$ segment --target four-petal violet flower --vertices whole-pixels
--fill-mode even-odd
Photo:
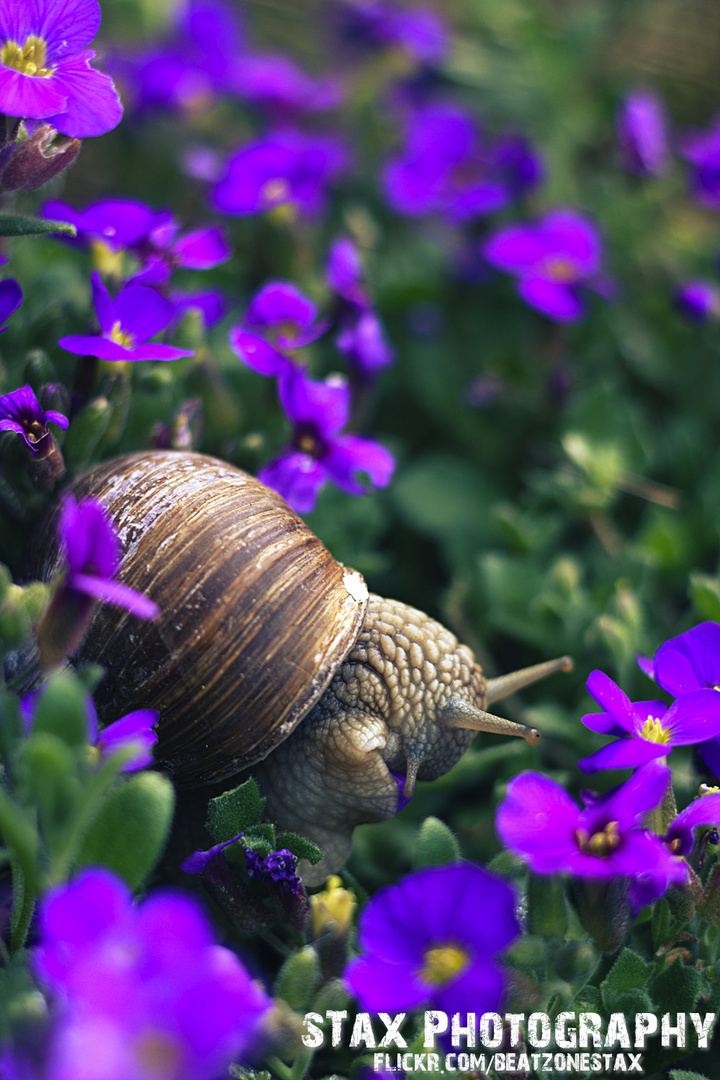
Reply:
[[[707,131],[694,132],[685,136],[680,145],[680,153],[689,162],[691,169],[691,183],[695,197],[703,204],[713,209],[720,209],[720,116],[716,116]]]
[[[247,144],[229,157],[224,172],[213,192],[213,205],[224,214],[248,215],[283,209],[292,216],[297,213],[306,218],[316,217],[324,206],[327,186],[347,168],[348,156],[343,144],[331,136],[308,135],[291,129],[274,132],[263,140]]]
[[[39,942],[33,957],[37,978],[55,996],[54,1021],[50,1042],[45,1080],[160,1080],[217,1080],[237,1057],[250,1052],[259,1035],[261,1022],[272,1003],[232,951],[215,943],[210,923],[195,897],[172,891],[155,891],[135,906],[129,888],[106,869],[91,867],[69,883],[51,888],[40,905]]]
[[[720,690],[720,624],[712,621],[706,621],[677,636],[667,640],[658,649],[653,659],[638,657],[638,664],[644,672],[666,691],[676,697],[690,691],[706,688]]]
[[[635,772],[627,782],[581,809],[557,782],[539,773],[523,772],[511,780],[496,815],[496,830],[504,845],[528,863],[532,871],[538,874],[567,873],[579,878],[648,877],[668,884],[685,881],[688,868],[671,854],[659,838],[641,827],[644,816],[660,802],[670,777],[670,769],[658,762],[653,762]]]
[[[350,963],[345,974],[346,983],[365,1011],[393,1013],[427,1007],[437,1008],[448,1014],[495,1011],[501,1002],[505,980],[495,956],[515,939],[519,929],[514,915],[515,897],[509,885],[477,865],[461,863],[417,870],[375,894],[362,911],[359,926],[360,956]]]
[[[271,281],[264,285],[253,298],[248,308],[244,325],[231,329],[229,337],[231,347],[246,364],[261,375],[280,376],[292,366],[292,359],[288,354],[313,342],[325,332],[329,325],[326,320],[319,320],[316,306],[291,283],[283,281]]]
[[[114,128],[122,118],[122,107],[111,79],[89,66],[96,53],[86,47],[97,34],[102,19],[98,0],[3,0],[0,4],[0,112],[12,117],[44,120],[62,134],[77,138],[100,135]]]
[[[63,348],[78,355],[87,355],[110,361],[169,360],[192,356],[193,352],[158,343],[148,343],[149,339],[166,328],[174,318],[175,310],[173,304],[151,288],[139,285],[127,285],[113,301],[96,271],[92,278],[93,298],[101,335],[86,336],[72,335],[61,338],[58,343]]]
[[[350,417],[350,389],[341,376],[331,376],[323,382],[312,381],[300,369],[292,367],[279,379],[280,401],[294,428],[292,444],[259,473],[259,479],[279,492],[298,513],[311,512],[321,488],[328,479],[350,495],[366,494],[367,486],[357,478],[364,473],[373,485],[382,487],[388,484],[395,466],[392,455],[378,443],[355,435],[341,434]]]
[[[582,770],[589,773],[602,769],[635,767],[657,758],[665,757],[674,746],[701,743],[720,735],[720,693],[710,689],[695,689],[685,693],[669,707],[662,700],[631,702],[625,693],[606,675],[599,671],[593,671],[586,682],[588,693],[604,708],[604,712],[584,715],[581,720],[590,730],[617,737],[617,741],[609,744],[578,763]]]
[[[483,255],[491,265],[518,278],[517,290],[526,303],[555,321],[564,322],[578,320],[583,314],[582,290],[589,289],[606,296],[611,290],[611,283],[600,274],[601,248],[599,233],[591,222],[571,210],[557,210],[549,214],[537,224],[512,226],[499,231],[483,246]]]
[[[387,340],[381,321],[373,309],[363,281],[363,268],[356,245],[348,237],[341,237],[334,242],[328,254],[326,273],[328,283],[336,295],[336,313],[335,320],[338,332],[335,341],[336,346],[362,376],[371,377],[394,361],[394,350]]]
[[[44,410],[38,401],[34,392],[29,385],[25,386],[0,397],[0,431],[12,431],[22,436],[27,446],[33,455],[40,458],[44,457],[54,448],[54,440],[47,427],[47,423],[53,423],[64,429],[68,427],[68,419],[61,413],[54,410]]]
[[[62,584],[62,589],[69,590],[124,608],[140,618],[155,618],[160,612],[158,606],[144,595],[114,579],[121,562],[121,544],[117,533],[101,504],[90,498],[78,503],[71,494],[66,494],[63,499],[58,525],[58,535],[67,563],[67,575]]]

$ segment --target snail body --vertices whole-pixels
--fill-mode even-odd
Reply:
[[[480,729],[538,739],[535,731],[485,712],[487,704],[552,671],[570,666],[566,658],[487,682],[469,649],[439,623],[403,603],[369,595],[361,575],[340,565],[280,496],[249,475],[217,459],[189,452],[147,451],[100,463],[69,486],[75,497],[99,499],[117,528],[124,549],[118,579],[155,600],[163,614],[153,622],[140,622],[131,615],[100,604],[76,659],[100,663],[107,671],[94,696],[100,717],[106,723],[135,708],[159,709],[157,761],[183,788],[220,780],[251,767],[267,800],[266,815],[282,827],[305,835],[324,849],[326,858],[303,877],[311,885],[342,865],[349,852],[354,825],[387,819],[397,812],[400,793],[412,794],[416,780],[441,776],[457,762]],[[62,561],[51,520],[38,540],[33,572],[47,582],[59,571]]]

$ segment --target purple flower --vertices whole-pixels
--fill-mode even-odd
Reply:
[[[656,758],[665,757],[675,746],[699,744],[720,734],[720,694],[711,689],[695,689],[685,693],[669,707],[665,703],[655,700],[632,703],[627,696],[610,678],[600,671],[593,671],[586,682],[588,693],[604,708],[604,712],[584,715],[581,721],[591,730],[617,737],[618,741],[609,744],[590,756],[577,762],[583,771],[590,773],[601,769],[635,767]]]
[[[104,200],[80,211],[60,202],[50,202],[44,206],[44,213],[54,220],[67,221],[75,225],[78,235],[70,241],[76,246],[107,249],[116,256],[128,250],[141,262],[141,269],[131,279],[133,284],[165,285],[176,268],[208,269],[218,265],[230,258],[231,250],[223,230],[217,226],[206,227],[178,236],[180,227],[169,211],[156,211],[135,200]]]
[[[583,313],[582,289],[590,289],[603,293],[608,291],[608,281],[600,276],[601,248],[599,233],[589,221],[571,210],[558,210],[549,214],[537,224],[513,226],[500,230],[484,245],[483,253],[486,260],[499,269],[516,276],[518,292],[527,303],[552,319],[562,322],[578,320]]]
[[[291,283],[283,281],[272,281],[265,284],[252,299],[243,325],[231,329],[229,337],[231,346],[241,359],[254,370],[263,375],[276,376],[286,371],[293,363],[288,353],[314,342],[328,329],[328,320],[319,320],[316,306]]]
[[[371,50],[381,46],[394,46],[402,49],[417,61],[424,64],[437,65],[442,61],[449,49],[449,36],[445,25],[433,9],[420,7],[409,9],[400,7],[382,0],[355,0],[344,5],[339,12],[340,32],[347,42]]]
[[[192,0],[176,7],[177,17],[173,35],[169,41],[138,54],[135,49],[127,58],[121,59],[119,66],[127,78],[140,109],[165,108],[182,111],[191,111],[199,106],[206,107],[211,100],[225,92],[227,78],[243,48],[243,31],[235,11],[222,0]]]
[[[340,238],[334,242],[329,252],[326,270],[327,279],[337,298],[336,324],[338,331],[335,341],[337,348],[362,374],[370,376],[393,362],[395,353],[391,345],[387,342],[381,321],[373,309],[363,282],[363,273],[359,253],[353,242],[347,238]]]
[[[386,165],[383,176],[383,184],[387,201],[396,211],[411,217],[439,213],[452,222],[461,222],[499,210],[511,200],[510,191],[494,168],[491,153],[480,145],[473,118],[464,110],[454,105],[432,104],[418,108],[410,117],[403,154]]]
[[[677,636],[666,641],[658,649],[653,660],[638,656],[638,662],[641,669],[661,687],[675,697],[695,690],[711,688],[715,690],[720,689],[720,623],[706,621]]]
[[[98,0],[0,0],[0,112],[12,117],[44,120],[62,134],[79,138],[100,135],[114,128],[122,118],[122,107],[111,79],[89,66],[96,53],[86,47],[98,32],[101,16]]]
[[[720,209],[720,115],[713,120],[708,131],[691,133],[681,140],[680,151],[683,157],[691,164],[691,182],[694,194],[701,203],[713,209]]]
[[[121,751],[126,758],[120,768],[124,771],[136,771],[152,764],[152,747],[157,743],[157,736],[153,730],[159,715],[157,709],[138,710],[128,714],[99,731],[96,711],[92,698],[88,697],[86,701],[87,741],[97,752],[101,758]],[[40,699],[43,693],[44,687],[27,694],[20,703],[26,734],[31,732]]]
[[[269,108],[276,117],[290,116],[298,112],[320,111],[334,107],[340,103],[343,97],[340,82],[334,78],[314,78],[306,74],[290,59],[281,55],[246,55],[236,61],[225,83],[227,88],[246,100],[255,101]]]
[[[113,302],[96,271],[92,277],[93,299],[101,335],[87,336],[72,335],[61,338],[58,343],[63,348],[78,355],[87,355],[110,361],[172,360],[193,355],[193,352],[162,344],[145,342],[170,325],[175,313],[174,305],[151,288],[133,284],[125,286]]]
[[[514,894],[507,884],[474,864],[461,863],[417,870],[376,893],[365,906],[359,921],[359,942],[362,954],[350,963],[345,974],[346,984],[365,1010],[395,1012],[433,1007],[449,1014],[494,1011],[502,1000],[505,979],[494,957],[518,936]]]
[[[205,329],[212,327],[222,319],[227,312],[229,307],[224,293],[219,290],[213,289],[187,293],[179,291],[172,291],[168,296],[174,307],[176,319],[181,318],[188,311],[198,311]]]
[[[72,590],[93,598],[124,608],[140,618],[156,618],[161,611],[154,602],[135,590],[114,580],[121,561],[121,545],[118,535],[101,504],[90,498],[77,503],[71,494],[66,494],[63,499],[58,525],[58,534],[67,564],[67,575],[62,584],[62,590]]]
[[[242,215],[262,213],[282,208],[307,218],[317,217],[324,205],[327,186],[346,168],[348,159],[344,146],[334,137],[310,135],[289,129],[275,132],[263,140],[248,144],[232,154],[226,163],[224,174],[214,189],[212,198],[215,207],[224,213]]]
[[[691,802],[687,808],[678,814],[670,826],[665,837],[665,842],[673,853],[679,856],[686,856],[691,853],[694,842],[693,830],[699,826],[715,826],[720,825],[720,794],[714,793],[707,793]]]
[[[635,772],[626,783],[580,809],[558,783],[536,772],[523,772],[511,780],[496,815],[496,829],[505,846],[526,861],[533,872],[540,874],[568,873],[579,878],[611,878],[616,877],[665,879],[669,882],[685,880],[687,871],[679,861],[674,859],[658,838],[641,827],[645,814],[660,802],[670,777],[670,769],[658,762],[652,762]]]
[[[5,322],[19,307],[23,299],[22,291],[18,283],[13,279],[10,278],[0,281],[0,323]],[[1,332],[8,328],[3,326],[0,329]]]
[[[720,315],[720,288],[715,282],[702,279],[697,279],[685,283],[678,288],[675,294],[675,303],[680,312],[693,322],[698,323],[704,323],[716,318]]]
[[[303,513],[313,510],[320,488],[329,480],[349,494],[358,495],[366,493],[367,485],[360,482],[357,475],[366,474],[373,485],[382,487],[388,484],[394,468],[393,456],[378,443],[355,435],[340,434],[350,418],[350,390],[345,380],[338,376],[331,376],[323,382],[311,381],[300,368],[291,367],[282,374],[279,381],[280,401],[294,428],[292,444],[260,472],[259,479],[279,492],[296,511]]]
[[[234,1059],[252,1048],[270,1001],[233,952],[215,943],[210,924],[195,898],[178,892],[156,891],[135,906],[127,886],[105,869],[87,869],[70,883],[50,890],[40,907],[40,943],[34,951],[34,969],[43,986],[57,999],[44,1080],[158,1080],[216,1080]]]
[[[43,410],[30,385],[25,386],[0,397],[0,431],[12,431],[21,435],[32,454],[41,458],[47,455],[55,443],[47,427],[47,423],[54,423],[64,429],[68,428],[68,420],[62,413],[52,410]]]
[[[658,175],[665,169],[668,159],[666,121],[662,101],[653,90],[641,89],[628,94],[621,104],[616,120],[616,132],[623,166],[629,171],[639,175]]]
[[[297,866],[297,857],[287,849],[272,852],[266,856],[262,856],[256,851],[245,848],[246,869],[249,877],[272,884],[282,891],[295,895],[300,893],[303,888],[302,880],[295,873]]]
[[[499,139],[492,152],[493,168],[500,180],[506,184],[513,199],[520,198],[539,185],[544,177],[544,164],[538,153],[524,137],[510,134],[506,134]]]

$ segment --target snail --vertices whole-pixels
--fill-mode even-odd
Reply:
[[[250,767],[266,799],[267,818],[316,842],[326,854],[321,863],[304,871],[306,884],[318,883],[346,861],[355,825],[383,820],[396,814],[401,790],[411,796],[417,779],[433,779],[450,770],[480,730],[520,736],[534,744],[538,731],[487,713],[487,705],[548,674],[572,666],[566,657],[487,681],[469,649],[439,623],[410,606],[370,594],[360,574],[340,565],[278,494],[244,472],[220,460],[191,452],[147,451],[103,462],[75,480],[69,488],[78,499],[93,497],[102,503],[117,528],[124,549],[118,579],[147,595],[161,607],[161,617],[148,623],[100,603],[75,660],[95,661],[107,670],[94,695],[99,714],[106,723],[135,708],[159,709],[157,761],[184,788],[224,779]],[[62,566],[51,520],[39,537],[34,575],[50,581]]]

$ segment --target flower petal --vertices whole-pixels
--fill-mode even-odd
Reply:
[[[671,748],[669,745],[650,741],[641,737],[620,739],[607,745],[591,755],[578,761],[579,768],[586,773],[592,773],[605,769],[633,768],[658,758],[665,757]]]
[[[36,34],[47,42],[47,61],[53,65],[63,57],[76,53],[90,44],[97,34],[101,24],[101,13],[98,0],[36,0],[30,33]],[[3,6],[22,8],[26,6],[14,0],[4,0]],[[0,6],[0,23],[5,31],[6,25],[3,10]],[[17,39],[21,44],[26,38]]]
[[[45,114],[47,121],[61,133],[74,138],[81,138],[105,134],[119,124],[123,114],[123,108],[111,78],[89,66],[94,54],[91,50],[61,61],[52,77],[53,82],[66,99],[65,107],[53,109],[54,115]],[[37,79],[34,81],[51,81]]]
[[[685,745],[703,742],[720,735],[720,692],[709,689],[691,690],[681,695],[669,708],[663,721],[663,727],[671,729],[671,741],[673,745]]]
[[[289,358],[280,352],[263,338],[240,327],[235,327],[230,330],[229,339],[230,345],[242,361],[259,374],[269,376],[278,376],[285,372],[291,364]]]
[[[137,345],[145,343],[152,337],[166,328],[173,318],[174,309],[172,303],[159,294],[155,289],[145,286],[130,285],[125,287],[117,296],[114,303],[114,318],[120,322],[122,330],[132,335]]]
[[[68,351],[77,355],[87,355],[110,361],[131,361],[135,359],[134,352],[102,336],[87,336],[71,335],[58,340],[58,345]]]
[[[137,591],[119,582],[92,575],[80,573],[74,573],[67,579],[67,586],[94,598],[116,606],[124,608],[138,617],[148,619],[155,619],[160,613],[160,608],[151,600]]]
[[[337,486],[350,494],[360,495],[366,493],[368,485],[357,479],[359,474],[366,474],[373,486],[384,487],[389,483],[396,464],[391,453],[380,444],[368,439],[352,435],[335,437],[323,462],[330,477]]]
[[[319,461],[302,452],[287,451],[263,468],[258,475],[258,479],[279,493],[298,514],[310,513],[314,508],[320,489],[327,479],[326,471]]]
[[[54,76],[47,78],[29,76],[0,64],[0,109],[5,115],[35,119],[47,119],[52,124],[51,116],[66,109],[68,100],[68,93],[65,87],[58,82]]]
[[[188,268],[203,269],[211,268],[228,260],[232,253],[223,229],[216,226],[195,231],[188,234],[176,241],[172,250],[179,266]]]
[[[579,825],[580,810],[568,794],[554,780],[537,773],[524,771],[508,783],[505,797],[498,807],[495,823],[497,832],[505,846],[527,861],[532,868],[544,873],[553,867],[559,871],[569,865],[578,849],[574,834]]]
[[[521,280],[517,285],[517,289],[522,298],[533,307],[550,318],[560,322],[568,322],[577,320],[583,314],[583,305],[574,287],[570,284],[552,281],[538,277]]]

